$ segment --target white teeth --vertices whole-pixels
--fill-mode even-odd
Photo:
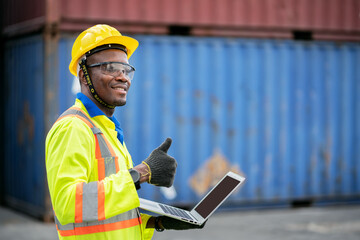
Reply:
[[[117,89],[125,91],[125,89],[120,87],[117,87],[113,89],[119,90]]]

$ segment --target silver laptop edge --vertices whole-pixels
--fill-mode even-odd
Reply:
[[[177,219],[179,220],[188,222],[194,224],[201,225],[201,223],[197,223],[199,222],[194,218],[189,211],[183,210],[185,211],[189,214],[192,219],[192,220],[175,215],[164,212],[159,205],[163,203],[160,203],[145,199],[141,198],[139,198],[140,200],[140,208],[152,212],[162,215]],[[172,207],[169,205],[163,204],[163,205]]]
[[[218,208],[236,189],[244,182],[245,178],[239,175],[232,172],[228,172],[198,203],[194,208],[190,211],[181,210],[186,212],[194,219],[192,220],[185,218],[172,214],[167,213],[162,210],[159,204],[173,208],[175,208],[170,205],[168,205],[141,198],[140,198],[140,208],[162,215],[171,217],[179,220],[188,222],[193,224],[200,225],[204,223]],[[227,176],[238,181],[238,182],[229,193],[228,192],[218,204],[217,202],[215,207],[209,212],[202,215],[206,215],[205,219],[196,209],[207,199],[207,198],[218,186]]]

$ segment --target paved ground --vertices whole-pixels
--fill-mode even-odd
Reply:
[[[153,239],[160,240],[170,239],[173,240],[190,240],[194,239],[199,240],[219,239],[223,240],[230,239],[259,240],[265,240],[269,239],[284,240],[360,240],[360,204],[355,206],[327,207],[316,207],[296,209],[288,209],[262,210],[222,212],[215,214],[207,223],[204,229],[191,231],[167,231],[155,234]],[[57,235],[54,224],[45,224],[28,217],[5,208],[0,208],[0,240],[19,240],[23,239],[32,240],[57,240]]]

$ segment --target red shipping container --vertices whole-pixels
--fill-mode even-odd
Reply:
[[[15,35],[24,31],[29,31],[33,29],[28,25],[45,25],[49,28],[55,28],[55,31],[80,31],[87,27],[97,23],[108,23],[120,28],[122,32],[152,34],[171,34],[171,27],[187,27],[188,34],[197,35],[248,36],[257,37],[292,37],[294,31],[312,32],[314,39],[360,39],[360,0],[354,0],[145,0],[134,0],[130,1],[118,0],[104,0],[100,1],[94,0],[41,0],[31,1],[17,0],[4,2],[3,14],[4,18],[4,34]]]

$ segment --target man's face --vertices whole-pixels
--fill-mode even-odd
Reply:
[[[88,68],[89,74],[92,81],[95,89],[98,94],[102,100],[111,105],[118,106],[122,106],[126,104],[127,93],[131,85],[131,81],[130,81],[122,74],[116,77],[109,75],[103,74],[100,69],[100,67],[91,67],[93,68]],[[97,53],[87,58],[87,65],[103,62],[117,62],[128,63],[127,55],[123,51],[114,49],[109,49]]]

